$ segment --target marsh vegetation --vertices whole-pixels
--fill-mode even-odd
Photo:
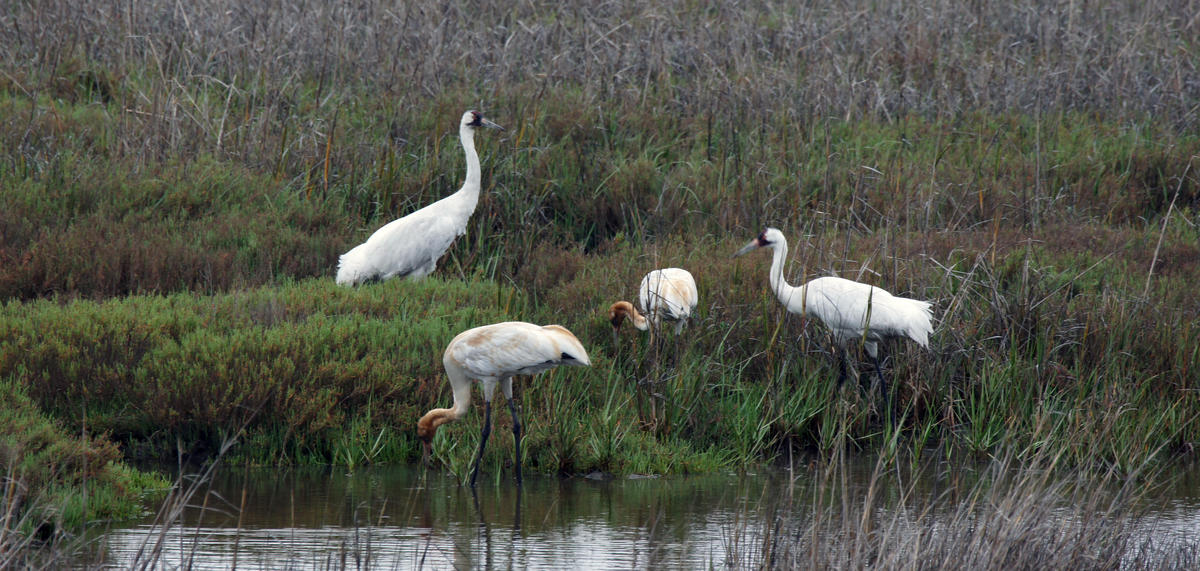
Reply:
[[[688,2],[356,3],[9,2],[0,17],[0,396],[17,422],[0,422],[0,452],[7,480],[3,513],[21,516],[111,478],[114,502],[53,510],[51,534],[121,513],[155,478],[128,468],[122,460],[182,458],[202,464],[235,438],[223,458],[234,463],[362,465],[416,460],[415,418],[449,402],[439,356],[454,332],[505,319],[564,324],[584,342],[594,366],[517,383],[526,407],[525,468],[545,474],[714,472],[809,455],[821,460],[870,450],[897,464],[940,458],[1012,457],[1019,466],[1046,452],[1060,468],[1120,479],[1162,473],[1147,465],[1190,466],[1200,434],[1200,294],[1200,173],[1198,4],[1155,0],[1099,8],[1078,3],[833,2],[812,6],[755,2],[706,6]],[[889,425],[870,392],[834,386],[837,370],[822,326],[785,313],[768,290],[766,259],[728,256],[768,224],[792,239],[791,281],[833,273],[936,304],[931,351],[895,343],[885,348],[898,421]],[[485,189],[467,230],[428,280],[339,288],[332,283],[337,257],[384,223],[457,190],[463,168],[455,123],[468,108],[480,108],[509,130],[478,142]],[[653,340],[626,334],[614,346],[604,312],[652,268],[689,268],[699,285],[701,303],[687,331]],[[435,455],[450,472],[463,476],[479,429],[477,415],[435,441]],[[502,480],[513,443],[499,426],[483,470]],[[0,539],[26,545],[45,518],[12,518]],[[63,482],[61,491],[38,492],[30,482]]]

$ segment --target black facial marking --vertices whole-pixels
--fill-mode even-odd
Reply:
[[[567,353],[563,352],[562,354],[561,352],[561,359],[564,361],[575,360],[575,358]]]
[[[476,111],[472,111],[473,120],[467,125],[477,127],[482,126],[482,114]]]

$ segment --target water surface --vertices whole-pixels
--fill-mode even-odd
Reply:
[[[771,469],[756,473],[647,478],[588,479],[528,476],[522,489],[509,479],[483,478],[476,494],[445,472],[409,466],[384,466],[349,472],[333,469],[225,469],[213,479],[210,494],[198,496],[180,525],[157,526],[153,518],[108,531],[96,544],[91,563],[126,568],[150,561],[155,568],[242,569],[465,569],[488,568],[549,569],[642,569],[756,566],[762,551],[762,537],[780,517],[805,519],[808,502],[820,491],[814,471]],[[1153,517],[1146,522],[1144,534],[1162,539],[1194,536],[1200,527],[1200,480],[1193,471],[1174,479],[1172,485],[1155,490]],[[955,498],[944,493],[952,480],[977,478],[979,471],[955,467],[910,487],[923,497],[951,510]],[[867,488],[873,463],[862,461],[848,469],[837,487],[850,491]]]

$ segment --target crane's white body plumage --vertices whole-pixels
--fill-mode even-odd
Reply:
[[[923,347],[928,347],[928,337],[932,329],[930,303],[922,301],[894,296],[881,288],[838,277],[820,277],[812,280],[797,288],[789,285],[780,278],[778,285],[773,286],[778,297],[791,313],[815,316],[830,329],[833,335],[843,346],[861,340],[869,355],[877,358],[877,343],[887,337],[907,337]]]
[[[681,331],[698,304],[698,293],[696,283],[691,273],[681,268],[666,268],[652,271],[642,278],[639,288],[639,304],[656,329],[663,319],[676,322],[676,333]]]
[[[474,132],[477,127],[501,128],[474,111],[468,111],[463,116],[460,126],[460,138],[466,157],[467,170],[465,182],[458,191],[410,214],[387,224],[375,232],[364,242],[340,256],[336,280],[339,285],[353,285],[372,280],[384,280],[396,277],[421,278],[435,271],[438,260],[460,235],[465,233],[468,221],[477,206],[481,183],[480,162],[474,144]]]
[[[491,401],[497,383],[518,375],[532,375],[562,365],[589,366],[590,361],[585,349],[576,337],[560,325],[540,326],[524,322],[505,322],[478,327],[462,332],[451,341],[443,355],[443,362],[455,395],[455,408],[460,416],[470,404],[469,388],[473,380],[482,383],[485,399]],[[510,389],[506,389],[506,396],[511,397]]]
[[[590,360],[586,351],[577,338],[567,329],[558,325],[541,326],[524,322],[505,322],[473,328],[458,334],[449,344],[443,354],[443,362],[453,394],[453,408],[432,409],[418,421],[418,435],[425,444],[427,454],[434,434],[440,425],[457,420],[470,410],[472,385],[478,381],[482,386],[485,403],[485,423],[471,481],[473,487],[479,463],[490,429],[490,406],[498,384],[508,400],[513,417],[513,428],[517,446],[517,478],[520,482],[520,454],[519,450],[520,430],[519,413],[513,400],[512,377],[516,375],[533,375],[558,366],[590,366]]]
[[[665,268],[651,271],[640,281],[638,298],[640,311],[627,301],[618,301],[611,306],[609,316],[615,335],[626,318],[631,320],[635,328],[642,330],[657,330],[663,320],[675,322],[675,333],[680,333],[698,305],[698,292],[695,280],[691,273],[681,268]]]

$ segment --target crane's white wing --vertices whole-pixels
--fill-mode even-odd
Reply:
[[[501,378],[519,374],[533,374],[560,365],[589,365],[588,357],[576,340],[573,344],[565,342],[562,333],[567,330],[554,326],[543,327],[523,322],[505,322],[471,329],[456,336],[447,349],[447,355],[458,362],[471,377],[479,379]],[[575,339],[567,331],[566,336]]]
[[[400,276],[424,277],[435,269],[437,261],[452,244],[455,238],[465,232],[467,221],[473,209],[465,209],[459,204],[456,195],[452,195],[384,226],[371,235],[366,241],[340,257],[337,282],[341,284],[351,284],[375,278],[384,279]]]
[[[680,268],[667,268],[650,272],[643,279],[639,288],[639,302],[646,313],[652,315],[663,315],[672,319],[688,318],[698,303],[698,294],[695,280],[689,272]]]
[[[816,316],[828,327],[843,338],[862,335],[868,327],[872,338],[886,336],[907,336],[924,346],[927,342],[928,333],[932,330],[930,304],[923,301],[897,297],[880,288],[838,277],[821,277],[808,282],[803,289],[796,290],[796,294],[806,296],[804,309],[808,313]],[[790,301],[789,306],[798,306],[800,299]]]

